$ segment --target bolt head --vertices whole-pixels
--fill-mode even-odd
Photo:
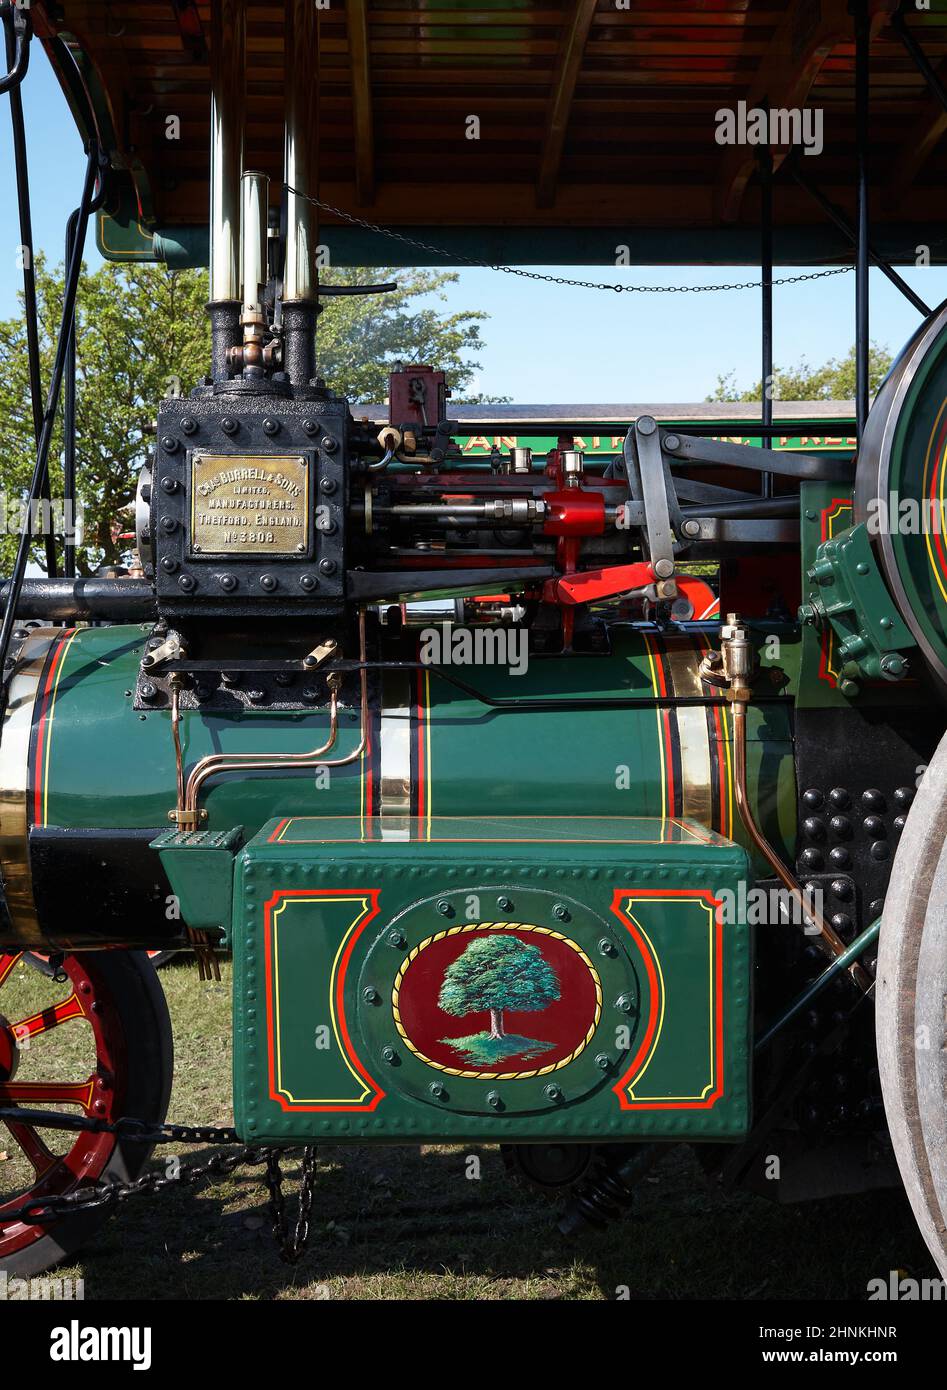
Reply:
[[[436,909],[441,915],[450,917],[454,915],[454,910],[450,902],[446,900],[439,900],[436,904]]]
[[[567,907],[563,904],[558,903],[553,906],[553,914],[559,921],[570,921],[571,915]]]

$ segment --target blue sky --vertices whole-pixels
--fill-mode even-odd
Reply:
[[[489,271],[467,269],[449,291],[449,308],[488,311],[477,389],[523,402],[561,403],[694,401],[702,399],[713,389],[718,375],[734,369],[741,384],[749,385],[759,377],[759,295],[754,289],[710,295],[620,296],[604,292],[542,285]],[[85,158],[70,115],[38,44],[23,90],[30,149],[35,242],[55,260],[61,259],[65,220],[80,196]],[[847,351],[853,339],[854,277],[850,274],[774,290],[776,366],[789,366],[805,356],[813,366]],[[0,316],[15,314],[20,275],[15,258],[19,242],[8,109],[5,98],[0,108]],[[744,280],[749,275],[735,267],[634,268],[569,267],[569,276],[600,280],[620,277],[628,284],[709,284]],[[920,321],[917,312],[878,271],[871,272],[871,338],[895,351]],[[902,272],[932,307],[947,296],[947,267]],[[87,261],[93,269],[99,262],[89,234]]]

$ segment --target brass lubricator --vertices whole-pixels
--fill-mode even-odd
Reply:
[[[765,859],[798,907],[803,924],[817,928],[816,944],[832,960],[844,955],[846,946],[818,909],[806,900],[799,882],[778,856],[755,821],[747,790],[747,743],[746,720],[747,706],[752,697],[752,685],[758,669],[756,650],[750,639],[748,627],[737,613],[729,613],[720,631],[720,651],[711,651],[702,660],[699,670],[701,679],[721,690],[731,706],[733,726],[734,783],[736,804],[743,824],[754,846]],[[862,991],[867,992],[874,982],[856,960],[847,967],[851,978]]]

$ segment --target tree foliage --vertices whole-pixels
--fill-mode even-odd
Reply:
[[[84,533],[76,557],[80,574],[91,574],[101,563],[121,563],[131,549],[120,533],[131,531],[131,513],[139,471],[152,445],[152,431],[159,402],[169,395],[187,395],[208,371],[210,351],[206,273],[195,271],[172,272],[158,265],[107,265],[81,278],[77,307],[77,474]],[[398,291],[381,297],[327,297],[317,328],[318,369],[329,385],[355,402],[382,403],[387,397],[387,374],[395,361],[427,361],[446,371],[458,399],[470,384],[480,363],[469,356],[482,346],[480,324],[487,316],[480,311],[445,313],[439,305],[456,275],[450,272],[378,268],[373,271],[341,269],[320,272],[324,283],[359,283],[369,279],[398,281]],[[0,489],[7,505],[0,513],[4,518],[26,492],[34,467],[35,449],[29,391],[25,323],[22,315],[0,322]],[[63,272],[37,256],[36,269],[44,392],[50,380],[63,293]],[[63,497],[61,411],[50,457],[52,498]],[[0,573],[10,572],[18,537],[9,523],[0,537]],[[42,567],[44,550],[38,541],[31,558]]]
[[[441,1009],[456,1017],[485,1010],[539,1011],[560,997],[559,985],[555,972],[538,947],[510,935],[492,935],[475,938],[446,970],[438,1001]]]
[[[792,368],[774,370],[773,401],[820,400],[851,400],[855,397],[856,383],[855,346],[842,359],[830,358],[821,367],[811,367],[804,357]],[[762,386],[760,382],[748,389],[741,389],[732,371],[718,377],[716,388],[706,399],[714,401],[758,401],[762,399]],[[872,343],[869,349],[869,387],[871,395],[875,393],[889,370],[893,359],[887,349]]]

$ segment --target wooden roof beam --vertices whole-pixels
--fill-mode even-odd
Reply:
[[[810,7],[790,6],[775,32],[745,98],[748,108],[764,106],[770,109],[800,108],[804,106],[826,60],[839,43],[852,41],[853,25],[847,0],[823,0],[812,8],[813,18],[807,30],[800,32],[799,15],[810,11]],[[757,164],[757,146],[737,145],[726,149],[716,184],[715,199],[717,214],[722,221],[731,222],[737,220],[744,192]],[[869,0],[870,33],[872,38],[898,4],[898,0]],[[778,167],[789,151],[773,148],[773,169]]]
[[[375,172],[374,129],[366,0],[347,0],[347,20],[355,145],[355,180],[357,201],[362,206],[373,204],[375,196]]]
[[[573,99],[582,63],[586,43],[598,0],[574,0],[574,7],[567,27],[563,33],[557,58],[556,69],[548,110],[548,129],[542,153],[536,193],[538,207],[549,207],[554,203],[560,167]]]

